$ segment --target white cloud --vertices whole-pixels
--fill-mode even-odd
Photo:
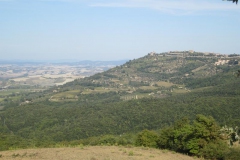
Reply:
[[[206,11],[224,11],[231,10],[238,11],[239,13],[240,6],[228,1],[218,0],[34,0],[36,1],[40,1],[45,2],[52,1],[68,3],[81,3],[87,5],[91,7],[102,7],[123,8],[144,8],[156,10],[166,13],[181,15],[192,13],[203,13]],[[0,0],[0,2],[9,1],[24,1],[22,0]]]
[[[145,8],[157,10],[164,12],[175,14],[185,14],[195,12],[207,11],[209,10],[213,11],[234,10],[239,10],[239,7],[235,5],[230,2],[224,2],[220,0],[213,1],[201,0],[122,0],[114,1],[116,2],[106,0],[104,1],[99,2],[93,0],[91,1],[90,2],[90,6],[95,7],[119,7],[140,8]]]

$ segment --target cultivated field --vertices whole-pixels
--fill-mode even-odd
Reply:
[[[62,85],[66,83],[71,81],[98,73],[116,66],[118,63],[113,62],[110,66],[107,62],[106,64],[97,62],[93,62],[85,64],[81,64],[81,62],[77,63],[62,64],[40,63],[35,63],[27,64],[29,63],[20,64],[16,63],[8,64],[0,64],[0,88],[3,87],[17,85],[24,85],[37,86],[35,85],[44,86],[49,86]],[[6,84],[2,84],[2,80],[4,80]]]

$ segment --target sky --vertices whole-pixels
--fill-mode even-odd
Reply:
[[[0,0],[0,60],[37,60],[41,61],[50,60],[70,60],[74,61],[87,60],[95,60],[107,61],[112,60],[135,59],[142,57],[150,52],[154,51],[158,53],[172,51],[178,51],[193,50],[203,52],[211,52],[225,54],[240,54],[240,4],[236,5],[231,2],[219,0]]]

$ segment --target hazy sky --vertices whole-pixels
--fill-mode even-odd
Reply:
[[[113,60],[132,59],[141,57],[152,51],[159,53],[174,50],[190,50],[228,54],[236,53],[240,54],[240,6],[232,3],[220,0],[0,0],[0,60],[4,59],[13,60],[76,60]]]

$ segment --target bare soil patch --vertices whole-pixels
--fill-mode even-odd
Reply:
[[[193,160],[198,158],[191,157],[184,155],[165,150],[152,149],[148,148],[132,148],[112,146],[111,147],[105,146],[91,146],[90,147],[86,147],[64,148],[53,148],[31,149],[24,149],[20,150],[4,151],[0,152],[0,159],[9,160],[46,160]]]

